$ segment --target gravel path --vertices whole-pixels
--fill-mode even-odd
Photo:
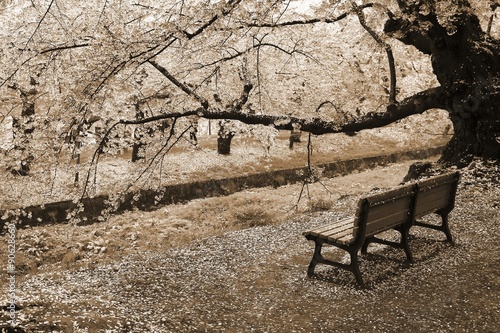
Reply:
[[[407,265],[402,251],[374,245],[369,250],[370,254],[361,260],[361,271],[369,287],[366,291],[357,288],[350,273],[318,265],[319,278],[309,279],[304,276],[312,251],[312,244],[303,239],[302,231],[323,224],[329,220],[346,217],[356,198],[354,194],[340,198],[333,209],[327,212],[302,214],[283,223],[231,231],[195,240],[184,246],[126,255],[115,261],[77,269],[62,269],[60,264],[53,265],[51,269],[27,276],[18,286],[21,307],[17,320],[29,332],[333,332],[495,332],[500,325],[500,287],[498,234],[500,186],[498,181],[500,172],[498,166],[483,166],[478,164],[463,172],[455,209],[450,218],[456,246],[449,245],[439,233],[419,228],[412,229],[412,247],[416,263]],[[376,171],[357,174],[369,183]],[[325,253],[338,258],[346,256],[337,249]],[[6,312],[0,312],[0,319],[6,317]]]

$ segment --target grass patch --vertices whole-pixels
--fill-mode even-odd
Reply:
[[[311,212],[327,211],[331,209],[332,208],[334,203],[332,199],[327,199],[320,197],[318,198],[313,198],[309,199],[308,204],[308,211]]]
[[[283,221],[283,216],[264,198],[260,198],[253,194],[247,194],[239,193],[232,196],[212,198],[198,201],[196,205],[193,205],[179,214],[178,217],[186,220],[190,220],[198,224],[210,225],[224,228],[233,226],[241,228],[260,226],[273,224]]]
[[[233,224],[245,227],[250,227],[263,226],[273,224],[277,220],[276,216],[260,204],[258,203],[252,203],[237,207],[232,213]]]

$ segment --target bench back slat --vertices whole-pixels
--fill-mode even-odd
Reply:
[[[451,173],[431,178],[418,183],[417,184],[418,190],[417,190],[415,206],[415,217],[423,216],[429,213],[435,212],[441,209],[448,209],[450,212],[454,205],[454,201],[458,180],[458,173]]]
[[[357,214],[358,218],[355,222],[354,237],[356,237],[358,232],[363,228],[365,237],[367,237],[392,228],[403,223],[407,223],[412,212],[414,192],[414,185],[408,185],[396,189],[366,197],[366,198],[360,201]]]
[[[427,213],[436,211],[443,208],[447,207],[449,203],[449,198],[451,194],[451,188],[450,184],[442,184],[437,187],[430,189],[426,191],[420,191],[417,195],[417,203],[415,209],[415,216],[427,215]]]
[[[411,212],[411,206],[412,196],[405,196],[405,197],[396,199],[392,202],[380,207],[373,207],[376,208],[382,208],[378,210],[371,208],[367,217],[366,234],[367,237],[402,224],[408,221],[409,215]]]

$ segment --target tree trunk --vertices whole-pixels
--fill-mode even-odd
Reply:
[[[131,161],[134,162],[145,159],[144,152],[143,144],[140,142],[140,138],[138,138],[134,135],[135,142],[134,143],[132,149]]]
[[[468,2],[464,1],[450,13],[439,13],[436,9],[436,2],[428,0],[416,4],[411,1],[399,1],[400,7],[405,16],[392,18],[386,22],[385,31],[407,44],[412,45],[424,53],[431,55],[433,70],[445,93],[441,97],[454,127],[454,133],[445,150],[440,162],[462,166],[467,165],[475,156],[490,159],[500,159],[500,113],[497,108],[500,103],[500,41],[489,37],[482,31],[479,21]]]
[[[499,113],[495,112],[495,102],[486,102],[492,105],[480,105],[481,110],[465,112],[461,115],[456,115],[452,116],[455,133],[447,145],[445,150],[441,159],[442,162],[449,162],[461,166],[468,164],[474,156],[490,159],[500,159],[500,124]],[[500,105],[500,102],[496,102],[496,105]]]
[[[217,150],[218,154],[225,155],[229,155],[230,153],[231,142],[233,137],[234,137],[234,134],[230,133],[229,133],[224,136],[219,136],[217,140],[217,145],[218,143]]]
[[[229,155],[230,153],[231,142],[233,138],[235,135],[234,131],[228,128],[229,124],[230,123],[226,120],[224,119],[219,122],[219,126],[217,144],[217,150],[218,154],[225,155]]]
[[[134,141],[132,149],[132,154],[131,161],[134,162],[145,159],[145,151],[144,144],[142,140],[144,133],[143,129],[140,125],[134,129],[133,136]],[[136,116],[136,120],[140,120],[144,119],[144,113],[140,109],[140,103],[136,103],[135,106]]]
[[[300,130],[293,129],[290,133],[289,142],[289,149],[293,149],[294,143],[300,143],[301,141],[301,134],[302,134]]]
[[[451,87],[451,91],[448,101],[450,115],[454,128],[454,134],[447,146],[441,160],[443,162],[448,162],[460,166],[468,164],[474,156],[489,159],[500,159],[500,113],[498,109],[500,102],[499,72],[498,59],[492,59],[499,56],[500,47],[491,50],[487,45],[479,45],[481,50],[469,49],[468,54],[462,55],[465,59],[459,68],[471,68],[465,75],[455,78],[455,82],[465,82],[466,87]],[[451,73],[457,73],[456,68],[450,68],[444,61],[434,67],[441,71]],[[479,69],[484,66],[489,73]],[[493,67],[487,65],[496,62]]]

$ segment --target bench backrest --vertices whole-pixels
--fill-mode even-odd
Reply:
[[[456,192],[459,178],[459,172],[454,172],[434,177],[416,183],[417,188],[415,206],[415,211],[414,216],[417,217],[421,216],[441,210],[449,212],[453,209],[454,205]]]
[[[365,238],[405,223],[411,223],[412,219],[415,185],[408,185],[388,191],[366,197],[358,202],[358,209],[354,223],[355,228],[352,235],[356,238],[361,231]]]

